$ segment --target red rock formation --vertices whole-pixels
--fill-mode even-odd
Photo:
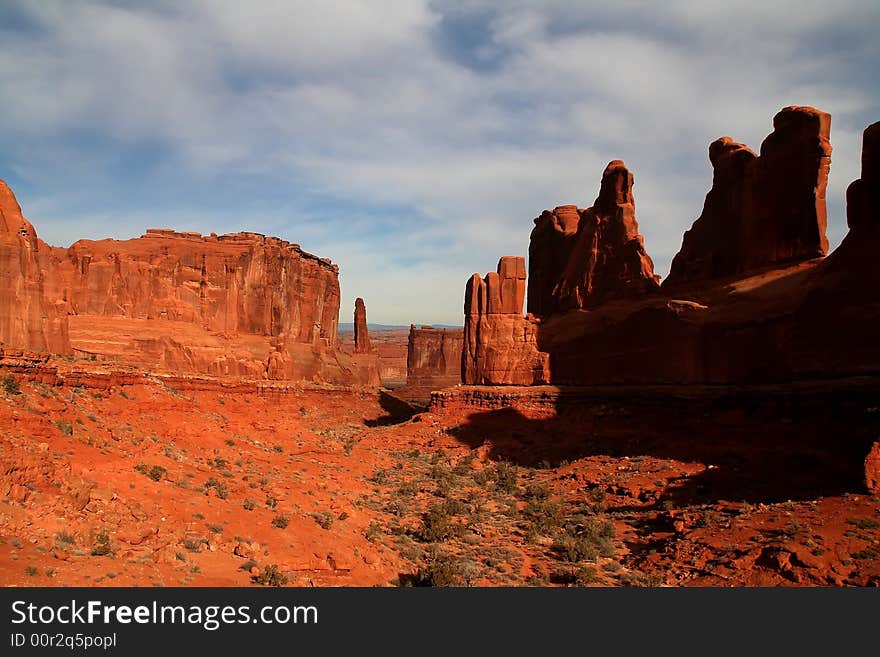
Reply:
[[[22,215],[20,207],[13,193],[4,181],[0,180],[0,343],[13,347],[57,353],[67,353],[70,348],[68,340],[66,315],[63,302],[53,303],[46,298],[43,272],[40,266],[41,259],[47,255],[49,248],[39,240],[33,227]]]
[[[0,340],[8,346],[44,352],[67,353],[93,359],[107,359],[152,370],[254,378],[319,380],[339,383],[378,384],[378,365],[374,356],[341,354],[336,348],[339,301],[338,268],[328,260],[304,252],[298,245],[253,233],[205,236],[151,228],[142,238],[127,240],[78,241],[68,249],[48,247],[37,239],[34,229],[23,217],[10,190],[0,185],[0,268]]]
[[[492,383],[497,384],[532,385],[546,382],[546,355],[537,351],[537,322],[521,315],[525,286],[525,258],[506,256],[499,261],[498,270],[488,274],[485,281],[475,273],[468,282],[465,294],[465,306],[464,348],[462,352],[461,371],[462,382],[470,384]]]
[[[354,331],[355,353],[371,353],[371,347],[367,324],[365,303],[362,298],[357,298],[355,303],[354,318]]]
[[[557,302],[555,295],[556,286],[562,278],[569,260],[581,220],[580,210],[574,205],[557,206],[553,211],[545,211],[534,220],[535,226],[531,234],[529,249],[529,266],[527,311],[537,316],[548,316],[556,310]]]
[[[407,388],[416,388],[435,389],[457,385],[461,382],[461,369],[464,335],[462,329],[448,329],[423,326],[421,328],[411,325],[409,335],[407,354]]]
[[[830,162],[830,115],[813,108],[792,106],[781,110],[773,119],[774,130],[762,143],[760,156],[728,137],[723,137],[710,144],[709,155],[714,171],[712,188],[707,195],[702,214],[685,234],[681,249],[673,260],[670,273],[663,285],[669,289],[693,282],[747,273],[762,267],[805,260],[822,256],[827,252],[825,193]]]
[[[874,443],[865,461],[865,466],[866,484],[869,492],[875,495],[880,495],[880,441]]]
[[[322,340],[335,345],[339,302],[338,268],[327,260],[302,251],[298,245],[253,233],[239,233],[204,237],[197,233],[181,233],[163,229],[150,229],[141,238],[129,240],[77,241],[68,250],[54,249],[50,265],[51,294],[69,299],[71,314],[153,320],[158,319],[187,322],[216,333],[284,336],[292,342],[311,343]]]
[[[645,249],[635,216],[635,205],[632,191],[633,177],[622,161],[614,160],[608,164],[603,174],[599,195],[592,207],[585,210],[578,210],[573,206],[561,206],[551,213],[546,211],[536,219],[530,242],[529,313],[545,316],[569,310],[595,307],[608,300],[639,297],[656,292],[659,288],[658,278],[654,275],[652,262]]]
[[[867,127],[863,134],[862,163],[861,177],[852,183],[847,190],[847,219],[850,230],[880,225],[880,121]]]

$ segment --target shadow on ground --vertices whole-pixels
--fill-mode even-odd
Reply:
[[[379,391],[379,401],[381,408],[385,411],[385,415],[372,419],[365,420],[364,424],[369,427],[387,426],[399,424],[409,421],[415,414],[423,411],[424,409],[408,402],[386,391]]]
[[[713,467],[669,483],[662,491],[657,504],[667,501],[679,505],[713,503],[722,500],[756,503],[808,499],[864,491],[864,458],[880,430],[877,393],[868,391],[786,394],[701,399],[653,396],[589,400],[575,404],[557,403],[555,416],[533,420],[512,407],[475,413],[447,432],[471,448],[489,445],[491,458],[529,467],[555,467],[567,461],[593,456],[628,457],[650,456]]]

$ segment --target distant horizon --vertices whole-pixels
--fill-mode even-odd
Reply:
[[[684,233],[699,215],[713,176],[707,153],[710,142],[726,134],[758,151],[780,108],[806,104],[831,113],[832,160],[827,191],[828,237],[832,251],[846,233],[845,189],[859,174],[862,130],[880,117],[880,90],[875,79],[880,53],[880,4],[873,2],[673,2],[637,6],[625,1],[602,7],[568,1],[406,0],[376,5],[363,1],[246,6],[231,1],[131,4],[98,1],[19,1],[0,5],[0,177],[10,185],[41,240],[65,246],[79,239],[131,239],[158,225],[205,234],[245,231],[280,237],[340,266],[341,318],[362,296],[376,324],[408,326],[415,317],[430,325],[461,325],[464,287],[471,274],[491,272],[503,255],[527,255],[533,217],[560,205],[592,206],[607,162],[622,158],[633,173],[637,221],[656,272],[665,277]]]

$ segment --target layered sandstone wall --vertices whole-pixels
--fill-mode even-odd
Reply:
[[[547,382],[546,355],[537,350],[537,323],[531,318],[522,317],[522,309],[525,293],[525,261],[524,257],[506,256],[499,261],[496,272],[491,272],[483,279],[477,274],[473,275],[466,285],[464,309],[465,316],[464,337],[461,366],[461,381],[467,384],[493,384],[536,385]]]
[[[47,297],[45,276],[40,262],[47,257],[51,249],[38,239],[35,229],[23,216],[19,205],[12,191],[4,181],[0,180],[0,344],[32,350],[54,353],[66,353],[70,351],[65,306],[62,300]]]
[[[343,354],[336,348],[340,292],[337,266],[281,239],[250,233],[205,236],[166,229],[150,229],[140,238],[128,240],[80,240],[67,249],[46,246],[23,216],[9,187],[0,182],[0,341],[5,347],[113,361],[149,370],[277,380],[300,379],[378,386],[378,363],[374,354]]]
[[[411,388],[429,388],[434,389],[457,385],[461,382],[461,367],[464,336],[462,329],[436,328],[429,326],[418,327],[411,325],[409,335],[407,353],[407,386]]]

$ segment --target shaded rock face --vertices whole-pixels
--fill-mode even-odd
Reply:
[[[710,144],[709,157],[713,167],[713,185],[706,197],[702,214],[685,234],[681,249],[674,259],[664,287],[671,288],[694,282],[743,274],[764,267],[821,257],[827,252],[825,195],[831,155],[830,134],[831,115],[813,108],[792,106],[781,110],[773,119],[774,131],[763,141],[759,155],[728,137],[723,137]]]
[[[880,494],[880,441],[874,443],[866,459],[865,464],[866,485],[869,492],[875,495]]]
[[[467,283],[464,308],[465,313],[464,342],[461,359],[461,381],[467,384],[493,384],[534,385],[547,382],[546,355],[537,351],[537,324],[535,320],[522,317],[522,305],[525,294],[525,263],[523,257],[505,256],[499,262],[497,271],[487,274],[485,280],[475,273]]]
[[[55,353],[68,353],[70,349],[67,328],[67,320],[63,302],[53,302],[46,297],[44,276],[41,266],[41,260],[46,258],[50,248],[38,239],[35,229],[23,216],[12,190],[0,179],[0,343],[16,348]]]
[[[867,127],[863,134],[862,163],[861,177],[852,183],[847,190],[847,222],[851,231],[865,228],[876,227],[880,222],[880,121]]]
[[[419,328],[411,324],[409,335],[407,354],[407,386],[411,388],[442,388],[456,385],[461,382],[461,367],[464,336],[462,329],[445,329],[423,326]]]
[[[354,318],[354,329],[355,353],[370,353],[371,347],[368,331],[365,304],[363,298],[357,298],[355,303]]]
[[[536,218],[530,241],[529,254],[530,258],[528,312],[538,316],[547,316],[569,310],[595,307],[608,300],[639,297],[656,292],[659,288],[658,277],[654,275],[652,262],[645,249],[642,236],[638,233],[633,192],[633,175],[619,159],[608,164],[603,174],[598,198],[590,209],[579,210],[573,206],[561,206]]]

